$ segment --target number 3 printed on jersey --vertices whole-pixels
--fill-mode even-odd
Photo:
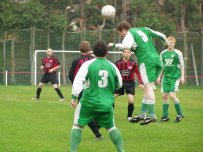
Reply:
[[[101,76],[101,80],[98,81],[98,86],[101,88],[103,88],[107,86],[108,84],[108,72],[105,70],[100,70],[99,73],[100,78]]]

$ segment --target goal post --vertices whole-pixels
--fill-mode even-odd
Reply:
[[[65,77],[68,77],[68,75],[67,75],[70,68],[73,60],[79,57],[81,53],[80,51],[72,50],[53,50],[53,56],[57,57],[59,60],[62,66],[62,63],[64,63],[65,67],[61,67],[58,74],[58,78],[60,82],[58,83],[61,83],[62,79],[61,77],[62,75],[63,77],[61,68],[64,68],[65,70]],[[42,70],[41,73],[39,69],[39,68],[41,64],[41,60],[45,55],[46,57],[46,50],[35,50],[34,55],[34,64],[33,68],[34,76],[34,85],[36,86],[39,81],[39,76],[43,74]],[[116,61],[122,57],[122,51],[108,51],[107,58],[109,60],[113,63],[117,62]],[[135,59],[135,57],[132,52],[132,58]],[[65,58],[62,58],[62,54],[64,54]],[[92,54],[93,52],[91,51],[90,53]],[[63,60],[61,59],[65,59],[65,61]]]
[[[45,56],[47,55],[45,54],[47,50],[35,50],[34,57],[34,84],[36,87],[37,83],[37,75],[38,71],[36,70],[40,67],[38,65],[40,61],[38,60],[40,60],[38,56],[40,56],[37,54],[41,53],[45,53],[42,55]],[[64,50],[53,50],[53,53],[72,53],[70,52],[75,53],[80,53],[80,51],[68,50],[70,51]],[[60,71],[59,74],[61,73]],[[54,55],[55,57],[55,54]],[[60,81],[60,78],[59,79]]]

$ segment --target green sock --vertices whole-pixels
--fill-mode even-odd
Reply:
[[[76,128],[72,128],[70,138],[70,152],[77,152],[77,148],[79,144],[81,141],[81,139],[82,129]]]
[[[110,130],[109,135],[111,140],[114,144],[116,147],[118,151],[119,152],[124,152],[124,149],[122,137],[118,129],[115,129],[111,131]]]
[[[141,114],[146,113],[147,109],[147,104],[146,103],[142,103],[141,110]]]
[[[155,104],[148,104],[147,106],[148,112],[150,117],[154,116],[155,112],[154,107]]]
[[[182,115],[182,112],[181,107],[179,102],[175,102],[174,106],[175,106],[176,111],[178,115]]]
[[[168,117],[168,113],[169,103],[168,102],[164,102],[163,105],[163,117]]]

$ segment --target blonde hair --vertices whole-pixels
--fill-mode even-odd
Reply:
[[[50,48],[48,48],[47,51],[54,51]]]
[[[171,36],[170,35],[167,39],[167,40],[172,41],[175,43],[176,43],[176,41],[175,37]]]

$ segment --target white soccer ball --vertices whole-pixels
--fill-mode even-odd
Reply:
[[[110,5],[107,5],[103,6],[103,7],[101,11],[103,17],[108,18],[114,18],[116,14],[116,11],[114,7]]]

